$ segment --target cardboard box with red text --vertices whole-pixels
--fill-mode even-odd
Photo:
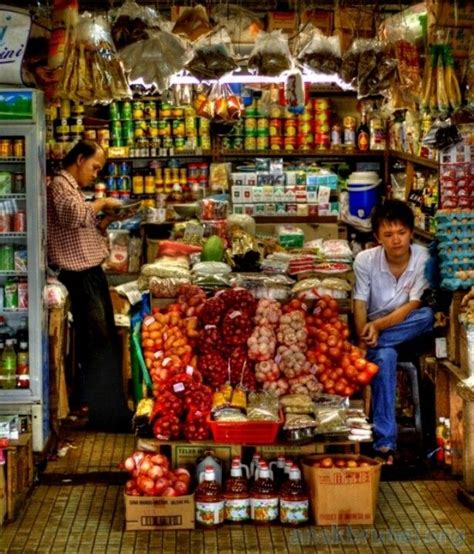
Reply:
[[[381,469],[381,465],[370,458],[353,455],[332,455],[333,459],[355,460],[370,463],[368,467],[346,468],[329,468],[313,467],[313,463],[328,457],[327,455],[315,455],[306,457],[303,461],[303,473],[309,489],[314,520],[317,525],[367,525],[373,524],[375,518]]]
[[[153,530],[175,530],[194,529],[195,525],[195,517],[194,494],[190,495],[175,497],[161,497],[139,496],[124,495],[126,530],[131,531],[144,530],[148,531]]]

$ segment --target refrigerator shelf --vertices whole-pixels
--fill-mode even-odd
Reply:
[[[28,272],[26,271],[0,270],[0,276],[28,276]]]
[[[26,194],[22,193],[13,193],[9,194],[1,194],[0,196],[0,200],[7,199],[15,199],[19,200],[26,199]]]
[[[3,158],[0,158],[0,163],[25,163],[26,158],[24,157],[7,157]]]
[[[0,233],[0,244],[2,239],[17,238],[26,238],[27,234],[26,232],[14,233],[16,232],[10,232],[6,233]]]

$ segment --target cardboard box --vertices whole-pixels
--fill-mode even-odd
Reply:
[[[460,342],[460,363],[461,371],[469,377],[474,375],[474,325],[461,325]]]
[[[304,480],[308,483],[314,520],[319,525],[362,525],[373,524],[376,513],[378,491],[381,471],[381,464],[376,463],[371,458],[353,455],[336,455],[330,456],[334,459],[365,461],[372,465],[361,468],[333,468],[329,469],[311,466],[313,462],[318,461],[328,456],[322,455],[313,455],[303,459],[303,468]]]
[[[6,516],[7,512],[7,496],[6,485],[4,465],[0,465],[0,527],[2,526]]]
[[[352,7],[343,6],[336,8],[334,16],[334,29],[342,29],[362,31],[367,31],[373,33],[375,29],[374,10],[370,8],[363,8],[362,6]]]
[[[175,497],[150,497],[130,496],[124,494],[126,531],[149,530],[175,530],[194,529],[195,515],[194,498],[194,494],[185,496]]]
[[[333,12],[328,10],[318,9],[307,9],[302,12],[301,17],[301,22],[305,24],[310,23],[317,28],[327,35],[331,35],[333,30],[333,25],[334,19]]]
[[[458,0],[454,3],[453,0],[427,0],[427,6],[430,24],[446,26],[452,26],[473,28],[474,23],[474,3],[470,0]]]
[[[297,30],[297,20],[295,12],[287,12],[273,11],[268,13],[267,24],[267,31],[270,32],[276,30],[281,30],[290,35],[294,34]]]

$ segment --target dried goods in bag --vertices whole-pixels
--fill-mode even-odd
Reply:
[[[202,80],[219,79],[239,66],[235,61],[230,37],[226,29],[222,28],[198,39],[193,46],[194,53],[193,57],[186,67],[191,73],[195,77]]]
[[[124,48],[120,54],[126,69],[129,73],[129,78],[131,83],[139,82],[146,87],[154,88],[158,92],[162,92],[169,88],[171,76],[181,70],[190,58],[191,51],[185,41],[173,34],[165,31],[155,30],[149,32],[149,39],[141,40]]]
[[[257,35],[263,28],[262,22],[256,14],[235,4],[220,4],[213,7],[211,14],[212,18],[220,24],[225,26],[228,31],[232,41],[235,43],[254,43]]]
[[[93,16],[87,12],[81,16],[78,24],[74,30],[65,60],[59,91],[60,96],[79,102],[87,104],[104,103],[131,97],[131,92],[125,74],[123,65],[115,49],[107,20],[102,16]]]
[[[209,19],[206,9],[203,5],[199,4],[193,7],[185,7],[181,12],[172,30],[172,33],[183,36],[192,41],[197,40],[201,35],[206,34],[212,30],[212,26]]]
[[[293,61],[288,44],[288,39],[280,29],[269,33],[261,32],[258,36],[248,61],[248,66],[249,70],[263,76],[277,76],[293,67]]]
[[[297,57],[297,61],[310,71],[315,71],[330,74],[338,73],[341,66],[341,47],[339,37],[335,35],[330,37],[325,36],[320,30],[314,29],[311,39]]]
[[[119,50],[138,41],[150,38],[150,32],[153,28],[157,29],[160,22],[157,12],[151,8],[143,6],[139,6],[134,0],[126,0],[120,8],[113,13],[109,12],[113,17],[114,21],[111,30],[113,39],[116,46]]]

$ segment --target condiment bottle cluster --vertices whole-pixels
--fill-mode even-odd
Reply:
[[[214,465],[207,465],[199,477],[200,482],[195,493],[196,525],[201,528],[215,528],[225,523],[240,523],[248,521],[258,525],[267,525],[279,522],[284,525],[297,526],[308,523],[309,513],[309,497],[303,482],[299,466],[282,456],[269,464],[255,454],[249,467],[242,464],[239,456],[233,459],[229,476],[221,486],[219,472]]]

